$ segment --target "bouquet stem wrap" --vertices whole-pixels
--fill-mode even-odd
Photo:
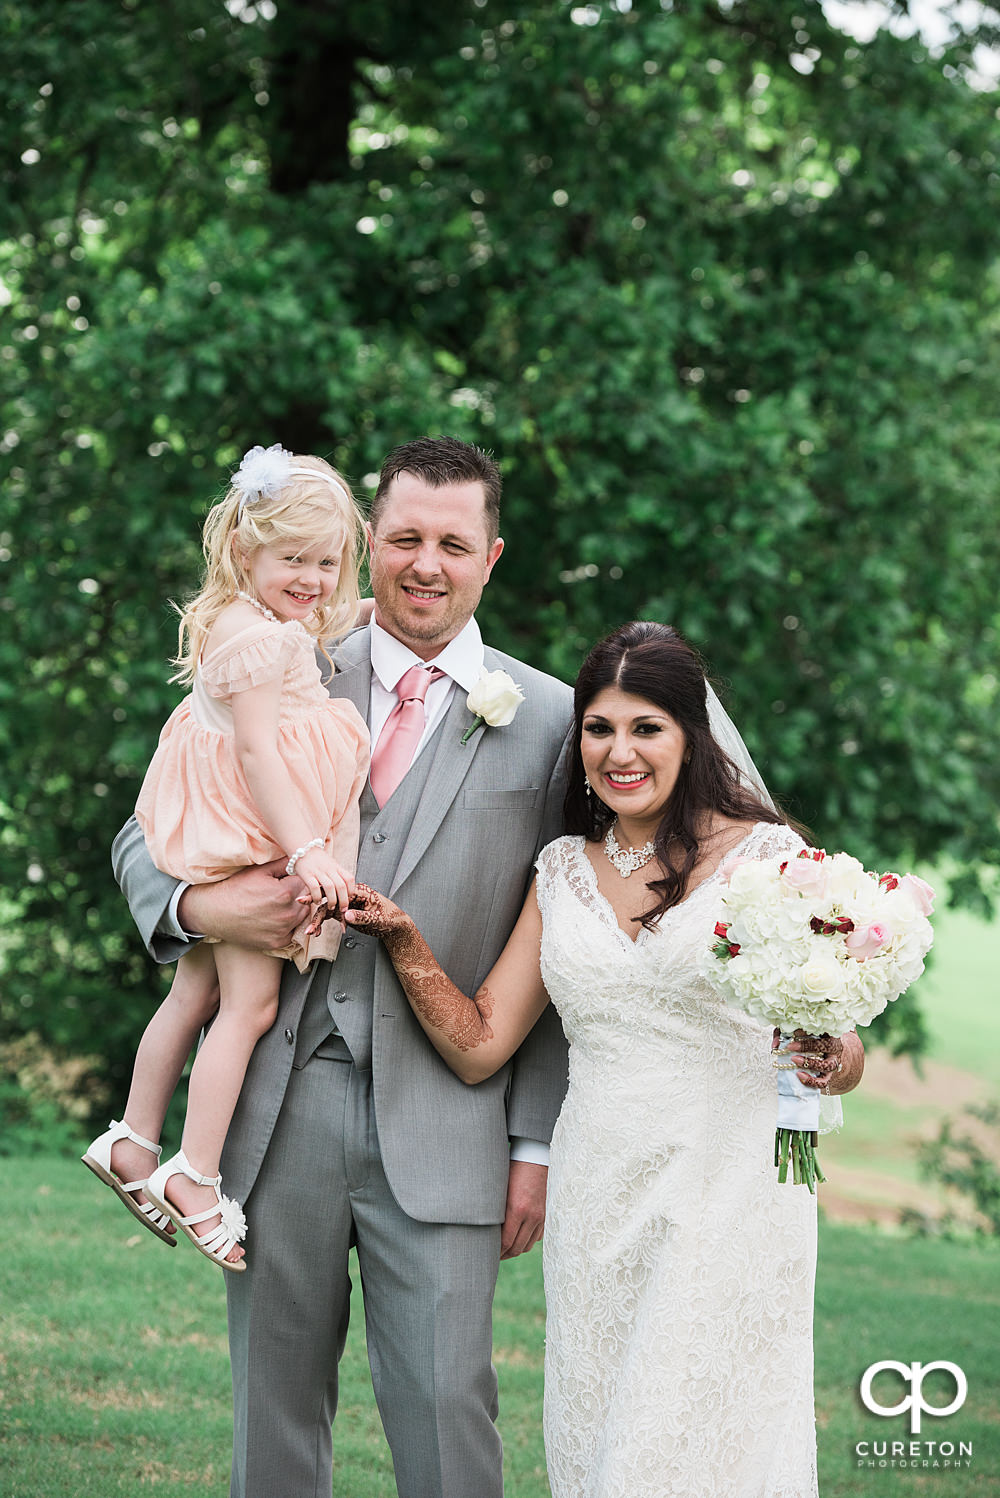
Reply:
[[[775,1159],[780,1183],[785,1184],[791,1164],[794,1184],[806,1184],[810,1192],[814,1192],[816,1180],[824,1180],[815,1152],[820,1110],[818,1093],[801,1082],[796,1070],[782,1063],[777,1070],[778,1103],[775,1142]],[[783,1051],[796,1050],[798,1044],[792,1035],[781,1032],[779,1050],[772,1054],[778,1056]]]

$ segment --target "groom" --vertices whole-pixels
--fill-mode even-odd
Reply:
[[[278,1020],[254,1052],[221,1166],[227,1193],[247,1203],[247,1273],[227,1278],[235,1415],[232,1498],[309,1498],[331,1492],[333,1420],[349,1312],[348,1250],[356,1245],[362,1281],[372,1379],[402,1498],[499,1498],[503,1490],[496,1379],[491,1363],[491,1309],[499,1258],[522,1253],[542,1235],[548,1141],[566,1086],[565,1042],[550,1008],[504,1070],[473,1089],[458,1081],[423,1036],[378,940],[349,932],[334,964],[318,963],[310,976],[287,966]],[[362,796],[358,878],[391,896],[414,917],[446,971],[467,993],[478,989],[507,939],[521,906],[537,849],[559,832],[572,693],[562,684],[484,646],[473,613],[504,546],[498,535],[501,474],[487,454],[450,438],[427,438],[396,448],[383,467],[368,526],[375,618],[338,647],[331,693],[352,700],[369,723],[375,748],[372,780]],[[280,947],[301,917],[301,882],[272,867],[245,871],[222,883],[181,889],[153,868],[133,822],[118,837],[115,869],[151,952],[161,963],[177,959],[193,931],[264,949]],[[506,727],[473,726],[465,697],[483,668],[507,670],[524,690],[524,702]],[[409,743],[393,743],[401,718],[419,715]]]

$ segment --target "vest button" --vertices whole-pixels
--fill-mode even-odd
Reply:
[[[289,1028],[285,1028],[284,1033],[284,1037],[287,1043],[290,1045],[294,1043],[294,1032]]]
[[[381,832],[375,832],[372,836],[372,841],[376,844],[383,844],[387,839],[387,835]]]
[[[343,944],[346,950],[352,950],[357,946],[357,941],[355,937],[347,937]]]
[[[344,991],[338,991],[333,994],[334,1003],[344,1003],[350,996]]]

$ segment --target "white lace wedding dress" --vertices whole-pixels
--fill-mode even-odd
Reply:
[[[570,1085],[552,1142],[544,1254],[546,1300],[545,1435],[552,1498],[809,1498],[817,1492],[812,1373],[812,1311],[815,1262],[815,1201],[804,1187],[777,1184],[773,1158],[777,1087],[769,1056],[771,1030],[725,1005],[698,974],[697,959],[718,918],[718,876],[712,876],[632,943],[601,894],[581,837],[563,837],[544,849],[538,863],[538,897],[543,919],[542,973],[570,1041]],[[737,851],[763,857],[802,845],[788,827],[757,824]]]

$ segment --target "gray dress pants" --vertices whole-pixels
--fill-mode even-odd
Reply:
[[[498,1408],[496,1379],[492,1364],[492,1303],[499,1262],[500,1227],[419,1223],[401,1212],[384,1178],[372,1105],[370,1072],[355,1066],[343,1042],[334,1037],[291,1078],[259,1177],[248,1200],[247,1272],[226,1276],[235,1413],[231,1498],[331,1498],[332,1424],[337,1405],[339,1360],[347,1333],[350,1296],[348,1249],[356,1244],[364,1298],[369,1359],[374,1390],[394,1464],[399,1498],[502,1498],[502,1446],[494,1423]]]

